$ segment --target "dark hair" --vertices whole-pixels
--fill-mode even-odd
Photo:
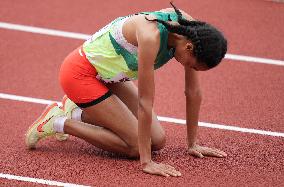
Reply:
[[[178,17],[178,21],[179,25],[173,25],[163,20],[157,19],[149,20],[146,16],[145,19],[149,21],[155,21],[163,24],[169,32],[174,33],[185,36],[192,42],[194,46],[193,53],[197,59],[198,63],[205,63],[208,68],[212,68],[218,65],[224,57],[227,51],[227,41],[221,32],[211,25],[207,23],[200,21],[190,21],[182,17],[181,11],[171,2],[170,4],[172,5]]]

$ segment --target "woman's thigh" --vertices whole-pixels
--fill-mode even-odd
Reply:
[[[113,93],[119,97],[122,102],[126,105],[136,118],[137,120],[138,118],[138,90],[136,86],[133,82],[129,81],[125,82],[112,84],[108,84],[107,86],[112,92]],[[156,115],[154,111],[153,111],[152,115],[151,136],[153,147],[156,150],[163,148],[165,143],[165,132],[158,120]],[[138,124],[137,122],[136,125]]]
[[[97,104],[86,108],[82,108],[83,112],[82,120],[87,123],[94,124],[110,130],[117,135],[122,139],[132,148],[137,148],[138,144],[138,123],[136,118],[128,108],[117,96],[114,94]]]

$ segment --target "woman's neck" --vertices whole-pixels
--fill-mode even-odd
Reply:
[[[177,44],[181,39],[181,36],[178,35],[174,33],[170,33],[169,31],[168,38],[168,47],[171,48],[176,48]]]

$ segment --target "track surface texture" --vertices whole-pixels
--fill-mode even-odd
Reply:
[[[45,105],[4,99],[0,99],[0,174],[6,174],[90,186],[284,186],[284,138],[200,127],[198,138],[200,144],[221,149],[227,153],[229,157],[221,159],[208,157],[200,159],[188,155],[186,149],[186,126],[161,122],[167,133],[167,146],[161,151],[153,153],[153,160],[171,164],[182,172],[182,178],[167,178],[148,175],[139,170],[139,160],[131,160],[105,152],[73,136],[67,142],[59,142],[52,138],[40,142],[37,149],[33,151],[26,150],[24,143],[24,134],[29,126],[41,113]],[[203,101],[200,114],[200,121],[284,133],[284,66],[235,61],[226,59],[217,68],[199,74],[203,91]],[[284,25],[284,3],[259,0],[219,0],[211,1],[175,0],[175,4],[197,19],[209,22],[221,29],[229,40],[229,53],[280,60],[284,61]],[[0,93],[60,101],[63,94],[58,82],[58,71],[62,61],[68,53],[83,43],[83,40],[65,38],[5,29],[0,29]],[[151,11],[169,7],[169,2],[160,0],[154,1],[95,1],[91,0],[71,1],[63,0],[57,1],[37,0],[19,1],[0,0],[0,22],[12,23],[87,34],[91,34],[117,17],[143,11]],[[155,110],[158,115],[181,119],[185,119],[184,75],[182,67],[173,59],[172,61],[156,72],[155,80],[156,84]],[[0,176],[0,186],[42,186],[43,184],[6,179]]]

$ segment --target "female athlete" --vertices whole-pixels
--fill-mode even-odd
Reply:
[[[140,157],[141,168],[145,173],[167,176],[181,176],[180,172],[170,165],[154,162],[151,157],[151,151],[161,150],[165,145],[165,133],[153,110],[155,84],[153,71],[161,67],[174,57],[184,68],[185,74],[186,117],[188,153],[201,158],[205,156],[225,157],[226,153],[216,149],[200,146],[196,142],[200,104],[202,95],[198,79],[198,71],[204,71],[216,67],[224,57],[227,50],[227,42],[222,33],[208,23],[195,20],[185,12],[178,9],[171,3],[173,7],[153,12],[144,12],[116,19],[96,33],[81,46],[69,54],[64,61],[60,70],[60,83],[66,95],[62,102],[64,106],[60,107],[55,103],[48,106],[43,113],[32,125],[26,133],[26,143],[28,148],[34,148],[39,140],[48,136],[56,135],[60,139],[66,138],[68,134],[81,138],[99,148],[112,152],[125,154],[130,157]],[[138,88],[130,81],[138,78]]]

